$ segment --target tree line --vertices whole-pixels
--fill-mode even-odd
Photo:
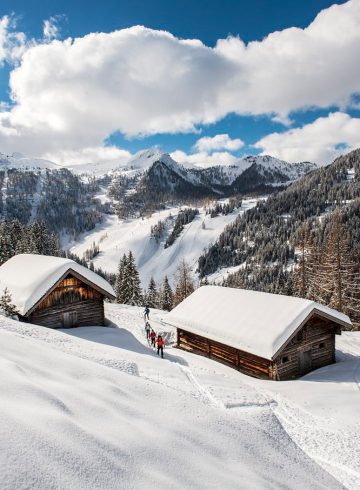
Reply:
[[[195,288],[190,269],[185,260],[181,260],[176,276],[176,286],[174,292],[171,288],[168,277],[165,276],[160,286],[157,286],[155,280],[151,276],[147,290],[142,290],[140,280],[133,253],[129,251],[128,255],[124,254],[119,263],[115,284],[116,302],[136,306],[147,306],[150,308],[157,308],[169,311],[193,292]]]

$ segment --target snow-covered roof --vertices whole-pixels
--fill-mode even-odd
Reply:
[[[174,326],[267,359],[273,359],[279,350],[309,315],[313,312],[329,317],[336,323],[346,326],[351,326],[351,322],[347,315],[309,300],[299,298],[239,289],[228,288],[217,286],[202,286],[171,311],[164,319],[164,323]]]
[[[105,295],[109,297],[115,297],[114,290],[107,281],[94,272],[84,267],[69,259],[56,257],[31,254],[19,254],[10,259],[0,267],[0,294],[7,286],[12,296],[12,303],[17,306],[20,314],[24,315],[43,298],[43,297],[67,272],[72,271],[81,276],[85,281],[91,283]]]

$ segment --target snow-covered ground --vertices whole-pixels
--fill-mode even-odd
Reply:
[[[225,267],[219,269],[215,272],[207,276],[208,281],[212,284],[216,284],[220,285],[224,280],[228,278],[228,276],[237,272],[246,266],[246,262],[237,266]]]
[[[348,332],[337,338],[337,364],[316,371],[296,381],[274,382],[253,379],[211,360],[168,347],[163,361],[148,347],[144,335],[141,308],[107,304],[107,315],[113,323],[112,327],[88,327],[57,331],[0,318],[0,394],[0,489],[61,488],[94,489],[204,488],[209,489],[258,488],[321,489],[360,488],[360,424],[359,417],[360,395],[360,334]],[[154,329],[163,330],[160,320],[165,313],[158,311],[150,314]],[[167,338],[171,340],[174,332],[168,332]]]
[[[170,214],[175,218],[181,208],[170,208],[154,213],[150,218],[121,220],[113,215],[106,215],[102,224],[97,225],[95,229],[79,237],[76,243],[70,245],[70,251],[82,257],[86,249],[90,249],[94,243],[99,244],[100,252],[93,260],[95,267],[100,267],[109,272],[117,272],[119,261],[123,254],[131,250],[135,256],[143,286],[147,286],[152,275],[157,283],[161,283],[166,274],[173,283],[174,276],[181,260],[185,259],[195,274],[199,257],[210,244],[214,243],[226,226],[234,221],[238,215],[255,206],[258,200],[253,199],[244,200],[241,208],[226,216],[219,216],[212,219],[206,212],[204,208],[200,208],[199,213],[191,223],[185,226],[181,234],[170,247],[164,249],[165,235],[161,242],[157,244],[150,234],[151,228],[160,220],[165,220]],[[170,226],[168,233],[172,230]]]

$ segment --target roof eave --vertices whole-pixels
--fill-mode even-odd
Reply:
[[[352,327],[352,323],[347,322],[316,308],[313,308],[309,313],[302,321],[296,329],[276,351],[271,358],[273,361],[279,354],[288,344],[293,338],[310,319],[314,314],[316,314],[327,319],[331,320],[335,323],[345,327]]]
[[[51,293],[58,285],[70,272],[76,277],[87,284],[95,289],[99,292],[104,296],[110,299],[115,299],[115,296],[90,281],[83,276],[79,272],[74,271],[70,266],[59,279],[55,282],[53,286],[48,289],[35,303],[35,304],[21,315],[25,317],[30,315],[47,295]]]

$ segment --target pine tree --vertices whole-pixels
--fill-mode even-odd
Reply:
[[[157,290],[155,281],[154,280],[152,276],[149,283],[148,289],[146,293],[146,297],[144,298],[145,302],[146,305],[150,308],[158,308],[159,304],[159,294]]]
[[[8,288],[5,288],[1,297],[0,298],[0,310],[4,310],[5,316],[10,317],[15,317],[18,313],[16,306],[12,304],[12,297]]]
[[[176,305],[180,303],[195,290],[194,286],[189,265],[188,265],[184,259],[183,259],[180,264],[178,268],[177,275],[177,281],[174,298],[174,304]]]
[[[14,244],[12,243],[11,230],[11,226],[9,222],[5,219],[4,221],[0,223],[0,265],[10,259],[14,254]]]
[[[130,251],[127,258],[127,263],[124,271],[124,275],[122,283],[125,294],[125,299],[124,303],[131,305],[138,306],[143,305],[143,299],[138,271],[137,270],[134,257],[131,251]]]
[[[142,305],[144,300],[141,288],[139,274],[137,270],[134,257],[131,250],[126,258],[125,254],[120,262],[115,286],[116,298],[116,302],[136,306]]]
[[[118,269],[118,273],[116,277],[115,289],[116,297],[116,302],[119,303],[126,303],[127,298],[126,295],[126,288],[127,286],[124,279],[125,277],[125,273],[127,265],[127,258],[125,253],[120,261]]]
[[[170,311],[173,307],[173,302],[174,302],[172,289],[171,288],[167,276],[165,276],[161,290],[160,299],[160,305],[161,309],[168,311]]]

